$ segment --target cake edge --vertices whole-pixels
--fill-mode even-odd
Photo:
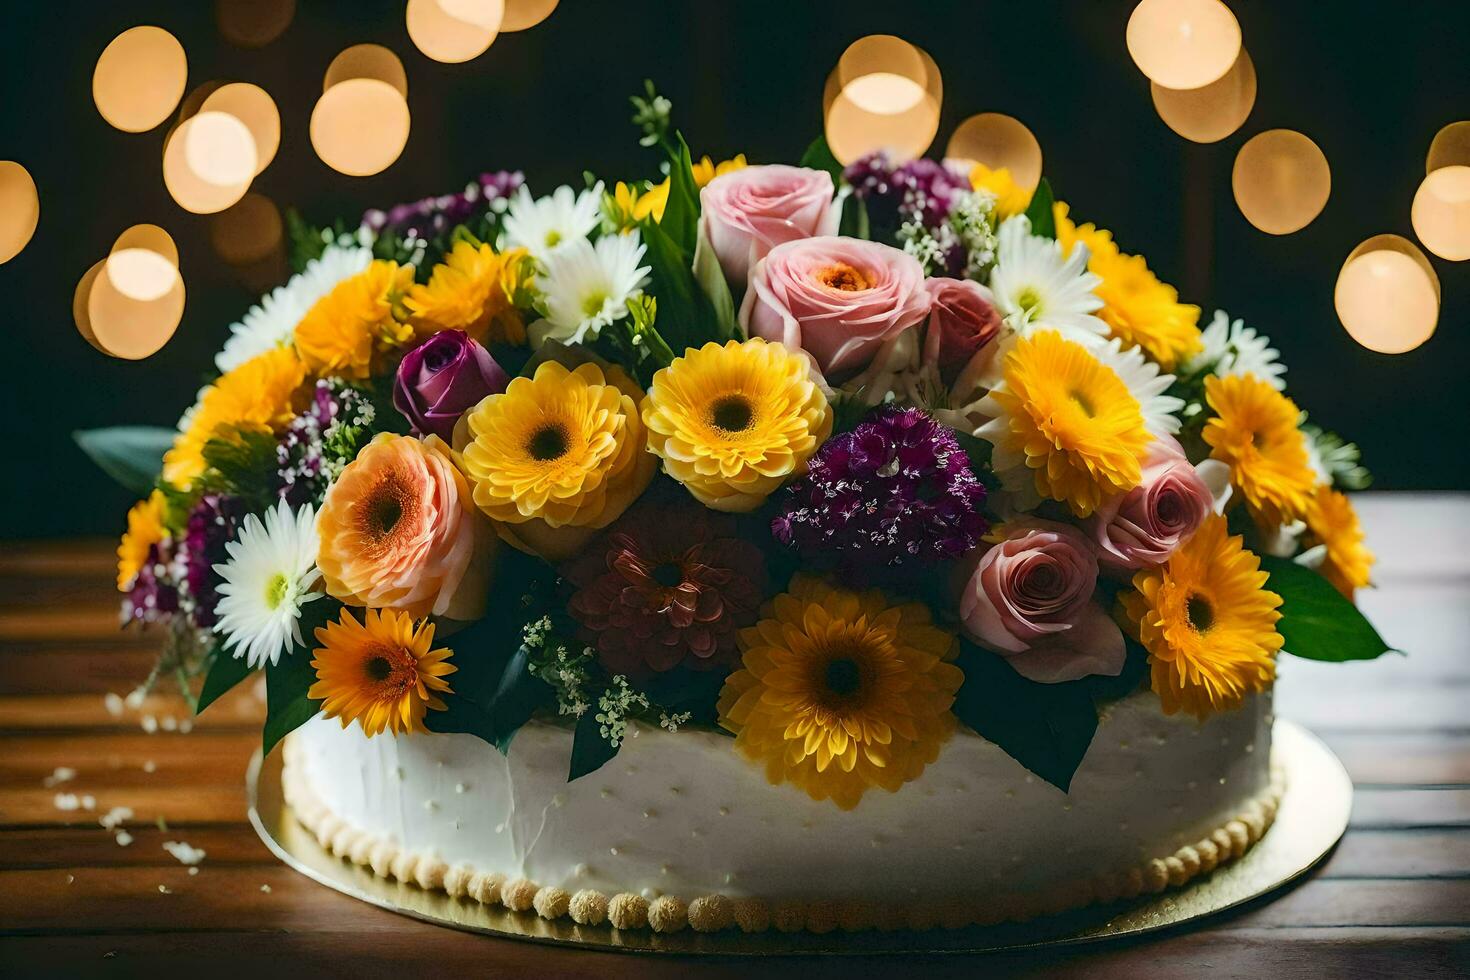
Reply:
[[[704,933],[737,927],[747,934],[766,931],[827,933],[839,928],[845,931],[950,928],[1016,922],[1184,886],[1194,878],[1243,856],[1270,829],[1285,791],[1285,770],[1273,759],[1267,788],[1244,803],[1240,812],[1194,844],[1123,870],[1065,883],[1036,894],[991,895],[968,901],[876,903],[829,900],[767,902],[757,898],[704,895],[688,900],[665,894],[650,901],[635,892],[606,893],[588,888],[575,892],[446,862],[440,858],[403,849],[387,837],[358,829],[336,816],[319,800],[303,775],[298,739],[288,736],[283,746],[282,790],[295,818],[330,854],[372,871],[376,876],[518,912],[532,911],[548,921],[568,917],[578,924],[671,933],[688,928]]]

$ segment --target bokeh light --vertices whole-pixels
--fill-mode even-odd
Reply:
[[[1151,92],[1154,105],[1162,120],[1177,134],[1197,143],[1213,143],[1228,137],[1244,124],[1254,105],[1257,92],[1257,80],[1253,62],[1243,46],[1235,63],[1227,73],[1219,79],[1200,88],[1183,90],[1167,88],[1151,81]]]
[[[310,124],[311,141],[319,157],[330,167],[348,176],[368,176],[381,172],[398,159],[406,144],[410,129],[410,114],[406,101],[397,89],[385,82],[371,78],[353,78],[335,84],[320,97],[312,113]]]
[[[836,70],[829,77],[824,95],[825,134],[830,149],[837,160],[845,166],[875,151],[885,151],[897,162],[904,162],[923,155],[938,132],[940,109],[938,101],[926,91],[917,103],[905,111],[896,113],[877,113],[866,110],[850,99],[839,82]]]
[[[1345,330],[1361,345],[1376,352],[1390,354],[1404,353],[1421,345],[1433,335],[1437,324],[1440,305],[1440,283],[1430,263],[1419,249],[1400,235],[1384,234],[1368,239],[1353,250],[1340,271],[1334,294],[1335,307]]]
[[[176,276],[173,285],[164,296],[150,301],[141,301],[127,296],[115,287],[109,275],[94,275],[88,291],[86,306],[87,329],[79,328],[99,349],[112,356],[130,360],[141,360],[160,350],[175,333],[182,317],[185,301],[185,291],[182,277]]]
[[[337,55],[328,66],[323,83],[324,93],[338,83],[355,78],[370,78],[385,82],[396,90],[406,100],[408,92],[407,77],[403,63],[393,51],[378,44],[360,44],[349,47]]]
[[[500,28],[501,32],[513,32],[525,30],[542,22],[558,7],[558,0],[504,0],[504,15]]]
[[[88,310],[89,302],[93,285],[107,264],[107,259],[102,259],[91,266],[81,278],[74,292],[72,308],[75,324],[79,332],[88,343],[104,354],[108,353],[100,344],[92,328]]]
[[[4,264],[16,256],[31,240],[39,221],[39,199],[36,186],[29,172],[21,164],[11,161],[0,161],[0,264]]]
[[[179,275],[177,246],[166,230],[154,224],[139,224],[131,227],[122,233],[115,242],[106,261],[106,272],[112,286],[125,297],[145,302],[160,299],[170,291]]]
[[[216,0],[215,9],[216,23],[221,34],[230,43],[247,48],[258,48],[270,43],[282,34],[290,24],[295,14],[295,0]]]
[[[1043,159],[1039,143],[1028,127],[1013,117],[998,113],[982,113],[965,119],[952,134],[947,147],[946,158],[971,163],[980,163],[992,170],[1007,168],[1019,187],[1032,191],[1041,180]]]
[[[1433,139],[1426,160],[1426,173],[1448,166],[1470,166],[1470,119],[1449,124],[1439,131]]]
[[[180,123],[166,140],[163,157],[163,177],[169,193],[180,206],[193,213],[209,214],[224,210],[237,202],[248,190],[255,166],[253,145],[247,146],[246,159],[230,158],[229,153],[245,154],[241,137],[253,144],[249,131],[240,121],[225,113],[198,113]],[[245,179],[233,184],[214,183],[195,170],[191,160],[195,156],[216,175],[246,174]],[[206,129],[192,153],[186,153],[195,129],[202,121]],[[215,142],[210,130],[222,137],[223,154]]]
[[[1452,165],[1435,169],[1425,177],[1414,197],[1411,214],[1414,231],[1426,249],[1443,259],[1454,261],[1470,260],[1470,166]]]
[[[1325,206],[1331,191],[1331,173],[1325,156],[1311,139],[1294,130],[1276,129],[1257,134],[1244,144],[1237,155],[1232,174],[1234,195],[1241,212],[1252,225],[1269,234],[1284,235],[1298,231],[1315,219]]]
[[[408,32],[414,44],[427,57],[443,63],[461,63],[474,59],[487,50],[497,35],[504,11],[502,0],[479,2],[472,0],[408,0],[405,17]],[[456,10],[465,10],[470,19],[462,19],[451,12],[451,7]]]
[[[252,137],[256,159],[253,176],[263,172],[274,158],[280,143],[280,119],[279,112],[272,98],[264,89],[250,83],[231,83],[220,86],[207,95],[200,108],[201,112],[217,111],[233,116],[245,125]]]
[[[210,223],[209,235],[212,246],[221,259],[232,266],[247,265],[270,257],[283,242],[283,222],[278,208],[270,198],[253,191],[244,196],[237,204],[213,216]]]
[[[1241,48],[1241,32],[1237,19],[1221,0],[1141,0],[1134,9],[1127,24],[1126,41],[1130,55],[1144,75],[1161,85],[1174,89],[1194,89],[1210,84],[1223,76],[1235,62]]]
[[[159,27],[141,26],[126,31],[114,38],[99,56],[93,76],[93,98],[99,112],[110,125],[127,132],[144,132],[161,124],[179,103],[187,81],[187,61],[184,50],[173,35]]]
[[[205,110],[188,120],[187,131],[182,127],[177,135],[183,141],[185,162],[189,169],[203,181],[216,186],[229,187],[249,182],[257,171],[258,156],[251,131],[242,120],[226,112]]]
[[[837,68],[838,82],[844,95],[856,106],[865,112],[889,115],[905,112],[915,107],[924,97],[930,83],[925,58],[915,46],[893,35],[870,35],[858,39],[848,46],[839,60]]]

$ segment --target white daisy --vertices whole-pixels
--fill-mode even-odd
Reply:
[[[216,366],[221,373],[227,372],[252,358],[289,342],[296,326],[316,302],[344,280],[366,269],[372,258],[371,250],[365,247],[345,247],[330,243],[320,257],[311,261],[302,272],[292,276],[289,281],[266,295],[230,328],[231,335],[215,359]]]
[[[1224,311],[1217,310],[1210,325],[1202,331],[1201,338],[1204,349],[1182,365],[1181,372],[1187,376],[1207,370],[1219,376],[1253,375],[1269,384],[1279,392],[1285,389],[1284,373],[1287,367],[1279,362],[1279,351],[1271,347],[1269,338],[1246,326],[1241,319],[1231,320]]]
[[[302,605],[323,595],[311,589],[321,574],[316,566],[319,543],[316,516],[309,503],[294,513],[283,499],[261,519],[254,514],[246,516],[237,539],[226,544],[229,560],[213,568],[224,580],[217,590],[221,597],[216,609],[215,632],[226,635],[226,644],[237,658],[244,656],[251,668],[278,663],[281,653],[303,643],[299,620]]]
[[[568,186],[560,186],[549,196],[535,199],[523,184],[511,202],[502,223],[504,248],[524,248],[534,257],[543,261],[560,246],[575,241],[583,241],[600,224],[603,192],[603,184],[599,181],[595,186],[578,194]]]
[[[570,241],[543,259],[544,272],[536,276],[535,287],[540,294],[544,318],[530,327],[532,343],[538,346],[549,338],[570,344],[597,336],[602,328],[628,315],[627,302],[648,284],[650,267],[639,265],[645,253],[645,247],[636,233],[603,236],[594,245],[585,239]]]
[[[997,307],[1014,333],[1023,336],[1040,329],[1055,329],[1067,338],[1091,345],[1107,333],[1107,325],[1092,313],[1104,305],[1093,291],[1102,282],[1101,278],[1087,270],[1088,252],[1085,245],[1078,244],[1069,256],[1063,256],[1061,245],[1056,241],[1032,235],[1030,221],[1023,215],[1015,215],[1001,224],[998,234],[998,253],[990,284]]]
[[[1153,435],[1173,435],[1179,431],[1181,424],[1179,413],[1186,404],[1182,399],[1164,394],[1175,380],[1175,375],[1163,373],[1157,363],[1146,357],[1139,347],[1123,348],[1121,339],[1114,339],[1106,344],[1090,351],[1098,360],[1110,368],[1120,378],[1139,405],[1147,429]]]

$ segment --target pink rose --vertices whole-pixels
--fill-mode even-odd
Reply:
[[[863,371],[889,340],[923,319],[931,307],[922,268],[916,259],[898,249],[880,243],[840,237],[816,237],[778,245],[753,268],[739,319],[749,335],[783,343],[789,349],[804,349],[831,385]]]
[[[1121,672],[1126,656],[1121,632],[1094,597],[1099,565],[1087,538],[1073,526],[1039,520],[1009,526],[1007,537],[978,556],[971,568],[964,568],[958,606],[964,632],[972,639],[1002,655],[1024,678],[1043,683],[1067,681],[1094,674],[1114,676]]]
[[[833,206],[834,188],[831,176],[825,171],[782,165],[750,166],[715,177],[701,191],[701,233],[712,247],[729,282],[737,291],[744,287],[752,266],[778,244],[812,236],[835,234],[840,216],[839,209]]]
[[[935,368],[946,388],[951,388],[977,353],[994,339],[1002,325],[1002,319],[993,302],[993,295],[988,288],[974,281],[937,277],[926,280],[925,287],[933,301],[926,330],[923,356],[924,366]]]
[[[1099,560],[1108,570],[1124,572],[1160,565],[1167,560],[1181,541],[1189,537],[1201,524],[1213,508],[1212,493],[1176,440],[1169,436],[1161,436],[1152,445],[1143,467],[1141,483],[1129,492],[1106,499],[1083,525],[1097,543]]]

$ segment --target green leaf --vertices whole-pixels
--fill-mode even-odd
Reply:
[[[141,497],[150,493],[161,471],[163,455],[172,445],[177,434],[174,430],[158,427],[123,426],[117,427],[75,431],[72,437],[80,449],[106,473],[125,488]]]
[[[831,176],[835,186],[841,182],[843,167],[832,152],[824,136],[818,136],[808,147],[799,162],[799,166],[814,169],[827,171]]]
[[[1270,575],[1266,587],[1282,597],[1281,616],[1276,628],[1284,639],[1284,650],[1300,658],[1331,662],[1374,659],[1392,650],[1358,608],[1317,572],[1287,559],[1263,556],[1260,565]]]
[[[657,299],[657,330],[676,356],[682,355],[687,348],[700,346],[717,336],[716,316],[709,300],[695,279],[689,254],[680,248],[658,224],[646,219],[641,226],[652,280],[650,290]]]
[[[600,724],[596,718],[596,705],[589,707],[578,720],[575,728],[568,777],[569,782],[595,771],[612,759],[619,750],[600,734]]]
[[[1030,771],[1066,792],[1090,745],[1099,722],[1088,680],[1043,685],[1021,677],[1002,657],[962,640],[958,665],[966,675],[952,709],[959,720],[996,745]]]
[[[691,153],[682,135],[676,134],[678,153],[671,155],[670,168],[670,188],[667,202],[660,225],[674,243],[687,254],[694,254],[696,247],[697,231],[700,211],[699,192],[693,175]]]
[[[316,679],[309,650],[296,647],[281,657],[279,663],[266,667],[267,711],[263,734],[263,753],[268,755],[279,741],[318,713],[321,702],[308,697],[307,692]]]
[[[1032,234],[1054,240],[1056,236],[1055,218],[1053,209],[1054,197],[1050,184],[1046,178],[1042,178],[1033,194],[1031,201],[1025,213],[1030,221]]]
[[[693,262],[693,275],[709,304],[713,314],[717,340],[743,339],[743,334],[738,324],[732,292],[716,255],[702,227],[698,230]]]
[[[867,203],[853,194],[849,192],[837,196],[841,211],[838,232],[840,236],[868,240],[871,232]]]
[[[245,657],[236,657],[220,643],[214,648],[210,665],[195,706],[196,716],[250,675],[253,671]]]

